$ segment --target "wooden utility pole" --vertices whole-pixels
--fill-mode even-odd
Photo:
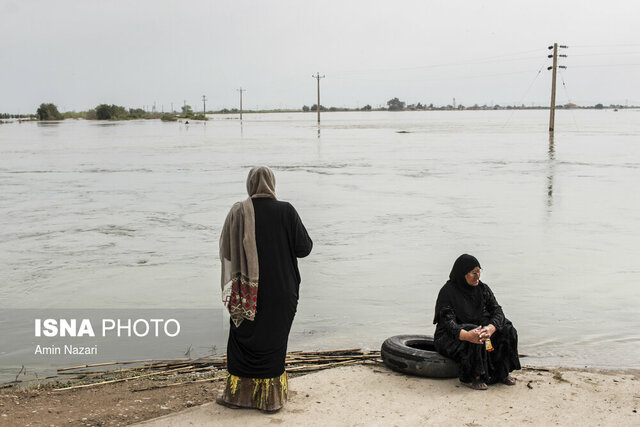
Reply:
[[[554,42],[553,46],[549,46],[549,49],[553,49],[553,54],[547,56],[550,58],[553,58],[553,65],[547,68],[548,70],[552,70],[552,82],[551,99],[550,110],[549,131],[551,135],[553,135],[555,124],[555,117],[556,81],[557,69],[560,68],[566,69],[566,66],[558,66],[558,57],[566,58],[568,55],[558,55],[558,48],[567,48],[567,46],[563,45],[558,46],[558,44]]]
[[[203,114],[206,115],[206,96],[204,95],[202,95],[203,105]]]
[[[317,71],[316,75],[312,75],[312,78],[315,78],[317,81],[317,105],[316,103],[317,109],[317,122],[320,123],[320,79],[326,77],[323,75],[321,76]]]
[[[246,92],[246,89],[242,89],[242,87],[236,90],[238,90],[240,94],[240,120],[242,120],[243,109],[242,100],[242,95],[245,90]]]
[[[549,132],[552,133],[554,132],[555,110],[556,86],[557,62],[557,54],[558,44],[554,42],[553,49],[553,54],[552,77],[551,104],[550,107]]]

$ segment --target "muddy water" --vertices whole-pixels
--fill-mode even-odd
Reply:
[[[206,124],[145,121],[107,123],[68,121],[59,124],[15,123],[0,126],[0,307],[8,309],[203,309],[201,330],[183,331],[195,337],[210,331],[195,347],[224,349],[226,320],[217,310],[219,291],[218,234],[230,205],[244,197],[244,179],[250,166],[268,164],[276,172],[278,197],[295,205],[316,244],[311,256],[301,262],[301,298],[290,341],[290,348],[377,347],[387,336],[403,333],[432,333],[433,302],[456,257],[465,252],[477,255],[485,271],[482,280],[489,284],[520,333],[520,349],[530,364],[640,368],[640,287],[640,263],[636,244],[640,238],[640,203],[635,195],[640,178],[640,111],[558,111],[556,139],[551,145],[546,130],[547,111],[386,112],[325,114],[319,130],[311,114],[245,115],[242,125],[236,118],[216,116]],[[0,364],[6,372],[24,363],[39,366],[72,365],[76,359],[58,361],[30,354],[35,344],[32,322],[24,322],[0,333]],[[127,343],[113,339],[101,355],[127,359]],[[185,343],[166,345],[167,357],[180,357]]]

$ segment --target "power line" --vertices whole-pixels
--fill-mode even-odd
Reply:
[[[572,65],[572,68],[587,68],[596,67],[594,68],[601,67],[624,66],[636,66],[640,65],[640,63],[634,63],[628,64],[630,63],[624,64],[613,64],[607,63],[609,64],[594,64],[588,65],[590,64],[584,65]]]
[[[516,105],[521,104],[526,96],[527,96],[529,92],[538,78],[541,74],[546,62],[546,60],[545,60],[540,67],[538,71],[521,98],[520,99]],[[507,120],[503,126],[503,129],[509,123],[515,112],[515,110],[512,110],[510,115]]]
[[[420,65],[409,67],[388,68],[360,70],[333,70],[331,74],[345,74],[349,73],[378,72],[412,70],[416,70],[443,67],[475,64],[497,62],[502,58],[511,58],[510,61],[517,61],[537,58],[540,56],[531,56],[523,58],[515,58],[518,55],[533,53],[540,53],[543,49],[534,49],[525,51],[506,53],[498,55],[470,60],[436,64]]]
[[[605,48],[616,47],[640,47],[640,44],[634,44],[611,44],[589,45],[572,45],[572,50],[573,48],[580,49],[588,48],[601,47]]]
[[[564,80],[564,73],[562,69],[560,72],[561,82],[562,80],[562,85],[566,95],[568,103],[572,103],[572,99],[569,96],[569,95],[566,84]],[[572,109],[570,109],[572,118],[577,131],[580,132],[575,116],[575,115]]]
[[[571,56],[573,57],[581,57],[585,56],[589,57],[598,56],[608,56],[629,55],[639,55],[640,51],[636,51],[634,52],[617,52],[613,53],[609,52],[601,53],[593,53],[577,54]]]

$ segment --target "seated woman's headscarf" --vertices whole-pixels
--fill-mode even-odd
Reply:
[[[231,209],[225,221],[219,243],[221,266],[221,283],[223,303],[227,306],[232,320],[238,328],[244,319],[251,321],[255,319],[259,281],[259,267],[255,233],[255,214],[251,198],[275,198],[275,178],[273,173],[267,166],[253,167],[249,172],[246,184],[249,198],[242,202],[235,203]]]
[[[482,282],[477,286],[472,286],[467,283],[465,275],[477,267],[481,267],[479,261],[474,257],[468,254],[464,254],[457,258],[449,275],[449,279],[440,291],[436,304],[434,320],[434,324],[439,322],[439,316],[442,309],[448,307],[453,309],[458,319],[463,323],[476,323],[480,322],[483,312],[482,290],[481,287]]]

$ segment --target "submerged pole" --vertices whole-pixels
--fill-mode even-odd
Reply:
[[[311,76],[317,80],[317,105],[316,103],[317,109],[317,122],[320,123],[320,79],[326,77],[323,75],[321,76],[318,71],[315,76],[313,75]]]
[[[551,101],[550,110],[549,131],[552,136],[554,131],[555,113],[556,84],[557,64],[557,56],[558,44],[554,42],[553,49],[553,54],[552,77],[552,82]]]

